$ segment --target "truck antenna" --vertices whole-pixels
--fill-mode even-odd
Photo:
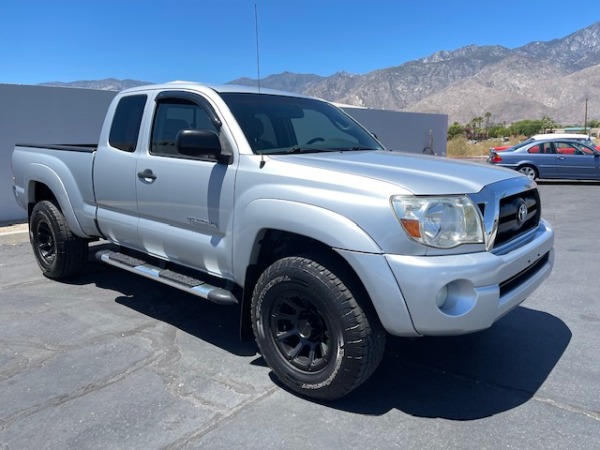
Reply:
[[[257,3],[254,4],[255,14],[255,28],[256,50],[257,74],[258,98],[259,114],[261,111],[261,99],[260,95],[261,91],[260,65],[259,48],[259,39],[258,16],[258,8]],[[260,151],[260,167],[261,169],[265,166],[265,161],[264,156],[262,151]]]
[[[255,14],[255,29],[256,51],[257,73],[258,91],[260,95],[261,85],[260,70],[259,43],[259,39],[258,16],[258,7],[256,3],[254,4]]]

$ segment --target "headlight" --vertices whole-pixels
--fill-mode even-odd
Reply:
[[[484,236],[482,220],[476,205],[467,196],[445,197],[431,197],[395,196],[391,198],[392,206],[399,220],[407,234],[413,239],[425,245],[438,248],[450,248],[469,243],[484,243]]]

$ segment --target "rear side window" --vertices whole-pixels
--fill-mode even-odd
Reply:
[[[546,143],[541,143],[538,145],[533,146],[528,149],[528,153],[554,154],[554,151],[552,145],[550,142],[544,142]]]
[[[147,97],[146,95],[135,95],[122,98],[117,106],[111,127],[109,137],[109,144],[113,147],[128,152],[133,152],[136,150],[137,142],[141,124],[143,112]]]

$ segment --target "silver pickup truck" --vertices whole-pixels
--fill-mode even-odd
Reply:
[[[339,398],[363,383],[376,369],[384,353],[386,332],[396,336],[456,335],[485,329],[518,305],[539,286],[552,270],[554,232],[541,217],[540,199],[535,182],[515,172],[494,167],[389,151],[350,117],[327,102],[286,93],[233,86],[216,87],[179,82],[122,91],[110,105],[98,145],[17,145],[13,153],[14,194],[18,203],[28,211],[31,243],[38,263],[46,277],[60,279],[79,274],[88,258],[88,242],[100,239],[107,241],[95,255],[99,260],[223,305],[239,305],[243,336],[254,335],[261,354],[283,385],[303,395],[324,400]]]

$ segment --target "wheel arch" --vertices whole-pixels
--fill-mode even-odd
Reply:
[[[30,181],[28,189],[28,218],[30,218],[34,207],[38,202],[45,200],[51,201],[53,203],[63,212],[56,197],[50,188],[46,184],[36,181]]]
[[[381,254],[382,250],[372,237],[357,224],[348,218],[336,212],[314,205],[285,200],[269,199],[260,199],[247,204],[243,210],[237,213],[233,231],[236,241],[232,254],[233,260],[233,270],[237,281],[242,283],[246,276],[246,268],[258,261],[265,236],[275,232],[304,237],[313,241],[322,243],[325,247],[369,253]]]
[[[270,199],[260,199],[247,204],[245,209],[239,213],[233,231],[236,238],[236,244],[233,250],[233,268],[237,283],[244,287],[241,305],[241,337],[246,338],[252,335],[250,319],[250,300],[254,286],[263,270],[276,259],[298,252],[306,254],[306,250],[318,251],[321,256],[328,255],[344,265],[367,293],[358,276],[347,261],[335,249],[348,249],[350,243],[353,250],[368,253],[381,253],[380,246],[362,229],[349,219],[335,212],[313,205],[284,200]]]
[[[314,238],[292,232],[275,229],[263,229],[256,237],[251,254],[250,262],[245,273],[243,294],[241,304],[240,331],[242,339],[251,340],[253,336],[251,318],[251,300],[256,282],[265,269],[277,260],[290,256],[300,256],[307,257],[327,266],[336,273],[351,290],[365,299],[365,307],[371,308],[377,317],[375,308],[366,288],[357,273],[348,261],[331,246]]]
[[[68,195],[66,187],[57,173],[47,166],[38,164],[32,168],[33,172],[30,176],[27,189],[28,215],[30,216],[35,204],[43,200],[49,200],[56,204],[56,205],[64,216],[70,229],[75,234],[82,237],[87,237],[86,233],[82,230],[72,205],[70,196]]]

